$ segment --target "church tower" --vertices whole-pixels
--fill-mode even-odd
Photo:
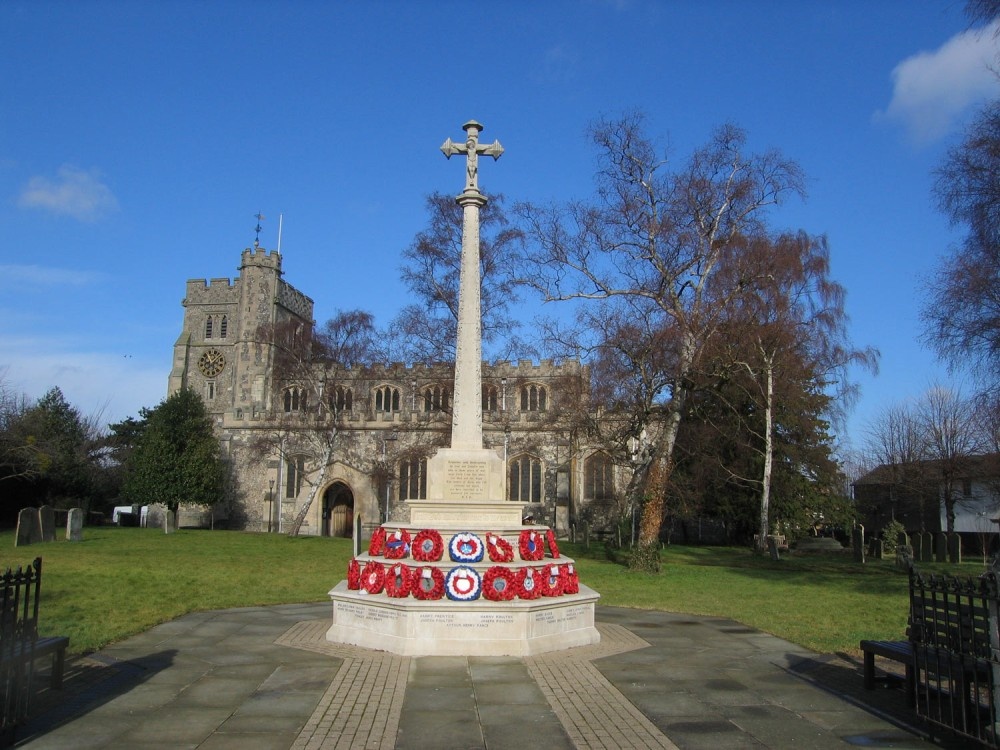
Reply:
[[[168,394],[187,386],[201,394],[209,411],[218,418],[228,412],[238,420],[268,409],[270,396],[269,374],[272,357],[271,346],[259,341],[257,334],[261,326],[271,326],[293,320],[312,330],[313,300],[282,280],[281,254],[256,245],[243,251],[238,278],[192,279],[187,282],[183,330],[175,344],[172,370],[169,379]]]

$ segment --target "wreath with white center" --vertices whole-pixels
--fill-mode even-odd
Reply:
[[[461,532],[454,535],[450,541],[449,546],[449,551],[450,559],[455,562],[470,563],[480,562],[483,558],[485,549],[482,540],[475,534],[468,532]]]
[[[450,570],[445,580],[445,589],[448,598],[457,601],[471,601],[479,598],[482,588],[482,581],[475,569],[467,566],[458,566]]]

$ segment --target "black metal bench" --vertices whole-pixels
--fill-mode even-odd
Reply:
[[[25,569],[8,570],[0,576],[0,746],[12,744],[16,727],[28,717],[35,660],[51,655],[52,665],[50,677],[50,688],[57,689],[62,686],[66,652],[70,638],[63,636],[38,637],[38,614],[42,561],[39,556]]]
[[[866,689],[874,689],[876,682],[874,658],[877,656],[903,664],[905,668],[905,688],[909,705],[915,705],[914,669],[914,653],[912,645],[909,641],[885,641],[863,640],[859,644],[864,655],[864,685]],[[881,679],[885,682],[892,682],[895,676],[887,674]]]

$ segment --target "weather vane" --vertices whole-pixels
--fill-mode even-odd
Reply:
[[[255,228],[255,232],[256,232],[254,244],[255,249],[259,247],[259,236],[262,229],[260,222],[266,218],[259,212],[254,216],[257,220],[257,224]]]

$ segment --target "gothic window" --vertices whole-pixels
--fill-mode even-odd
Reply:
[[[302,484],[304,472],[304,457],[300,456],[294,456],[287,459],[285,464],[286,472],[285,498],[294,498],[298,497]]]
[[[546,411],[546,390],[544,386],[529,384],[521,387],[521,411]]]
[[[210,314],[206,319],[205,328],[205,338],[208,339],[212,338],[213,334],[213,318]]]
[[[421,458],[405,459],[400,462],[399,477],[399,497],[401,501],[410,500],[426,499],[427,493],[427,458]]]
[[[446,411],[449,407],[449,393],[447,388],[442,386],[431,386],[424,390],[424,412]]]
[[[296,386],[285,389],[283,396],[284,404],[284,412],[289,413],[301,411],[305,411],[307,407],[307,391]]]
[[[604,500],[612,498],[614,493],[613,478],[613,466],[609,457],[603,453],[596,453],[586,459],[584,463],[584,498],[590,500]]]
[[[206,400],[210,401],[214,399],[216,394],[216,385],[214,381],[208,381],[205,383],[206,395]]]
[[[482,392],[482,408],[483,412],[495,412],[498,408],[498,390],[496,386],[490,385],[484,385]]]
[[[330,395],[329,399],[330,407],[336,412],[350,412],[353,407],[353,391],[350,387],[337,386]]]
[[[226,314],[221,317],[219,328],[219,334],[220,338],[227,338],[228,328],[228,320]]]
[[[400,410],[400,393],[398,389],[387,385],[376,388],[375,395],[375,412],[395,412]]]
[[[541,462],[536,458],[525,454],[511,460],[509,466],[509,499],[513,501],[539,503],[542,499],[542,489]]]

